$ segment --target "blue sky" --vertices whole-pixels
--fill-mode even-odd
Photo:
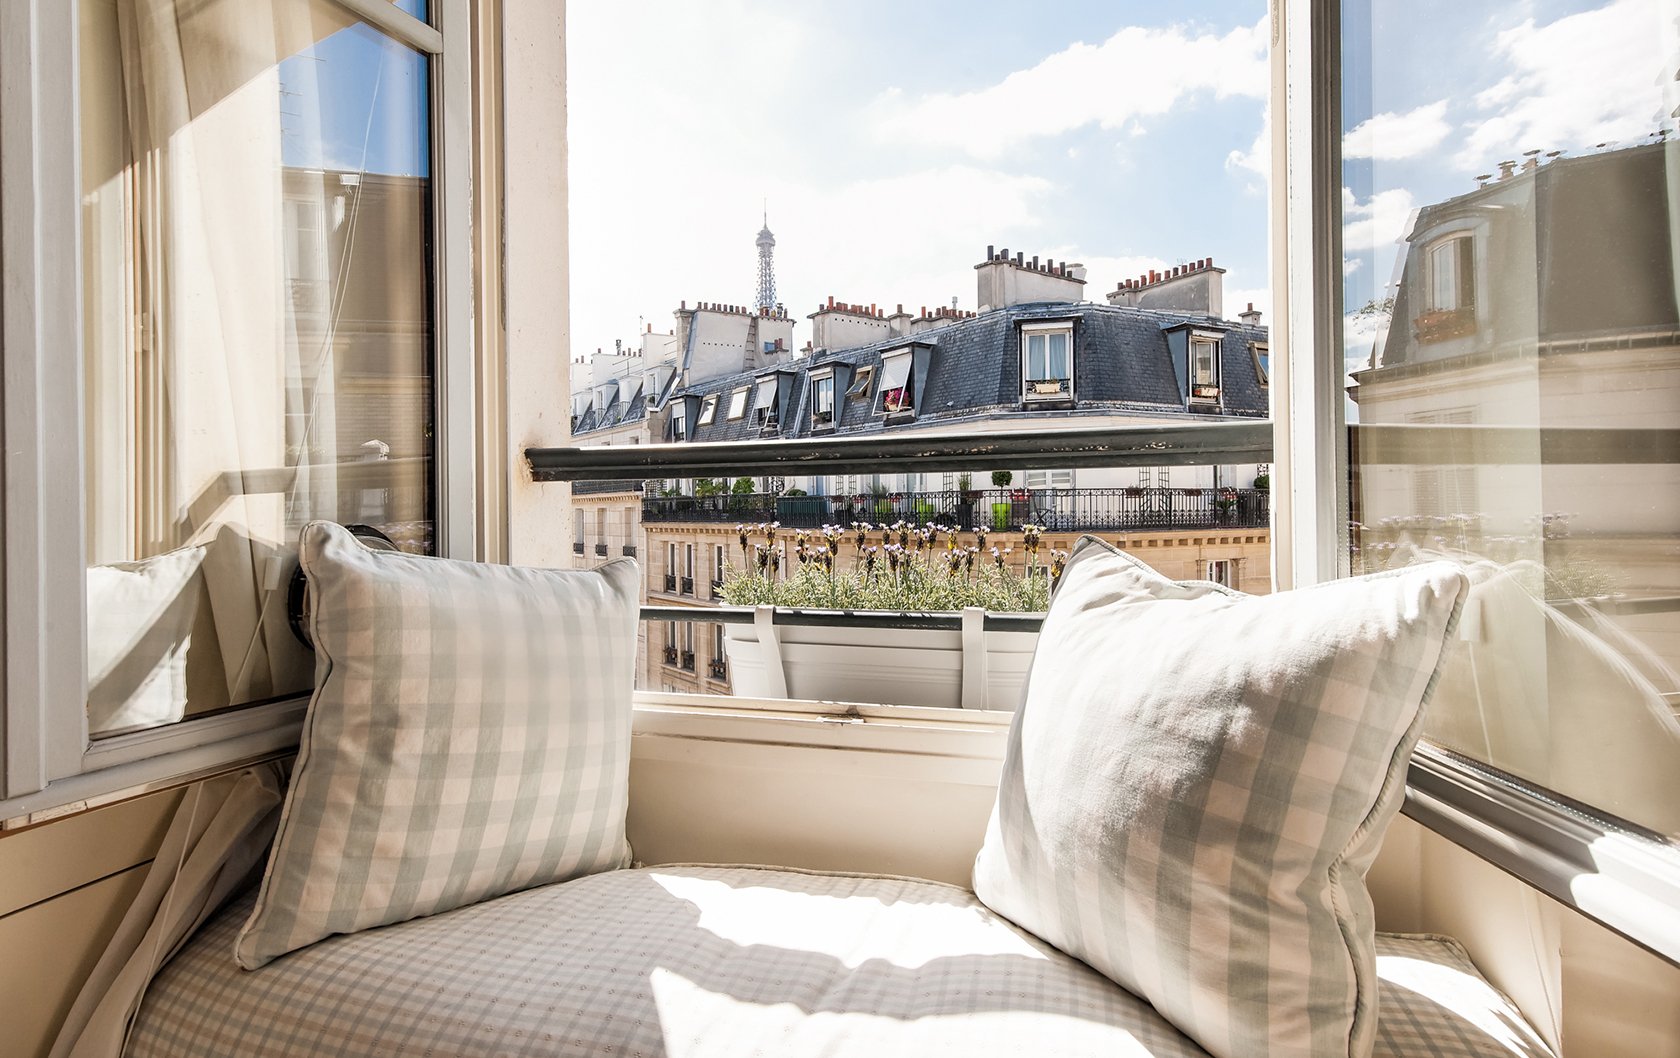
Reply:
[[[1226,268],[1227,305],[1266,300],[1266,219],[1263,174],[1246,163],[1263,128],[1266,84],[1265,3],[1067,3],[1027,12],[1017,4],[857,2],[845,6],[729,0],[704,5],[628,0],[571,6],[568,18],[573,350],[585,352],[634,335],[641,319],[665,330],[679,301],[751,302],[761,201],[777,237],[779,292],[808,337],[804,316],[829,295],[851,302],[975,307],[973,267],[989,244],[1088,265],[1093,300],[1137,272],[1210,255]]]
[[[279,63],[282,91],[283,162],[287,166],[349,170],[403,176],[429,176],[430,167],[428,72],[425,56],[358,21]],[[396,7],[423,19],[426,11],[424,0],[398,0]]]

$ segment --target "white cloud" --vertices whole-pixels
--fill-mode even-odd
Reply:
[[[1352,275],[1362,267],[1363,261],[1362,259],[1344,257],[1343,266],[1344,277]]]
[[[1254,141],[1246,151],[1240,150],[1232,150],[1226,158],[1226,169],[1244,169],[1260,177],[1260,185],[1262,189],[1269,184],[1271,173],[1271,149],[1270,110],[1268,105],[1263,116],[1261,126]]]
[[[1348,255],[1394,246],[1408,231],[1413,210],[1413,196],[1407,189],[1394,189],[1377,192],[1368,201],[1360,202],[1349,188],[1342,189],[1343,212],[1345,220],[1343,234],[1344,250]]]
[[[1217,98],[1237,97],[1265,99],[1269,83],[1267,22],[1263,20],[1254,26],[1236,28],[1223,36],[1195,35],[1186,27],[1124,28],[1099,45],[1077,43],[988,87],[963,93],[937,93],[910,100],[896,90],[885,91],[874,103],[876,133],[888,142],[923,142],[960,149],[982,158],[997,158],[1029,139],[1066,133],[1090,125],[1141,132],[1137,118],[1165,114],[1187,97],[1206,92]]]
[[[1564,17],[1540,27],[1530,19],[1496,36],[1493,59],[1511,72],[1497,83],[1477,95],[1475,103],[1482,111],[1497,111],[1472,124],[1459,162],[1473,171],[1490,172],[1499,160],[1517,159],[1524,150],[1580,150],[1603,142],[1636,140],[1655,130],[1669,111],[1663,100],[1663,86],[1671,82],[1672,68],[1665,53],[1674,36],[1661,14],[1667,5],[1653,5],[1647,0],[1615,0],[1600,8]]]
[[[1447,100],[1441,100],[1404,113],[1385,112],[1373,116],[1349,131],[1344,138],[1343,153],[1346,158],[1366,158],[1393,160],[1414,157],[1436,147],[1451,133],[1451,127],[1445,119]]]

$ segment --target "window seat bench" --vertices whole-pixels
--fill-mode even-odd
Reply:
[[[1207,1054],[1140,999],[989,911],[966,889],[938,882],[765,868],[676,866],[619,870],[521,892],[435,916],[321,941],[250,972],[235,966],[231,947],[254,896],[239,898],[207,923],[155,977],[135,1022],[127,1053],[132,1058],[289,1058],[307,1055],[623,1056],[782,1055],[1086,1055],[1182,1058]],[[1457,943],[1442,937],[1378,935],[1380,998],[1376,1055],[1534,1056],[1552,1053],[1511,1003],[1483,980]]]

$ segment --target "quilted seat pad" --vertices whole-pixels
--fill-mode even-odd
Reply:
[[[1206,1054],[1146,1003],[987,910],[965,889],[928,881],[751,868],[683,866],[614,871],[516,893],[435,916],[327,939],[249,972],[233,963],[233,938],[250,909],[250,897],[235,902],[208,923],[155,978],[135,1024],[127,1053],[132,1058],[300,1058],[313,1055],[618,1056],[625,1058],[807,1055],[1020,1057],[1027,1054],[1177,1057]],[[1438,938],[1380,938],[1379,1055],[1541,1055],[1551,1053],[1478,976],[1455,944]]]

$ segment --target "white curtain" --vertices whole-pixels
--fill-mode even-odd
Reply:
[[[284,787],[278,766],[271,764],[197,784],[187,791],[156,854],[143,886],[77,997],[50,1052],[50,1058],[120,1058],[130,1025],[151,978],[192,933],[260,870],[277,826]]]

